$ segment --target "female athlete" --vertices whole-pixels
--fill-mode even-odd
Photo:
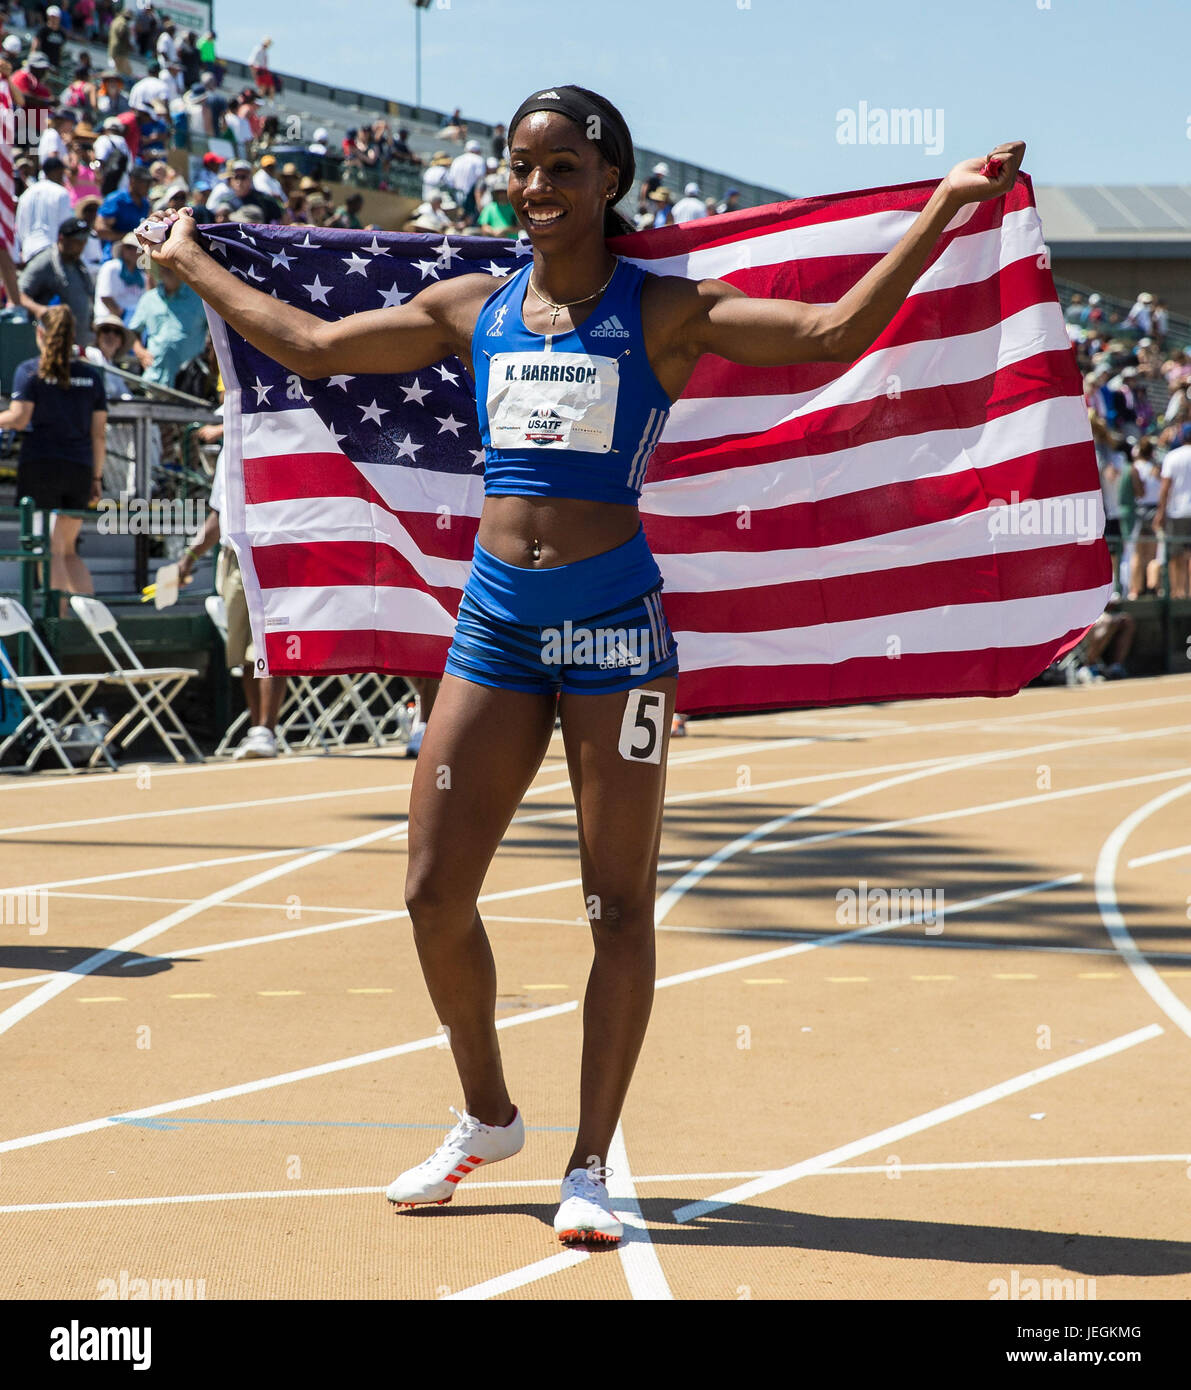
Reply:
[[[727,282],[648,274],[610,251],[606,239],[633,229],[613,210],[634,184],[633,144],[623,117],[611,103],[585,88],[556,85],[525,100],[509,124],[509,201],[532,246],[532,260],[494,287],[490,274],[465,274],[430,285],[408,303],[328,322],[248,287],[205,253],[184,210],[151,255],[171,267],[245,339],[278,363],[312,381],[343,373],[409,373],[457,355],[473,374],[485,460],[485,497],[470,576],[411,788],[406,899],[424,978],[460,1075],[466,1111],[433,1156],[396,1178],[386,1195],[401,1207],[448,1202],[464,1174],[522,1149],[524,1122],[506,1087],[495,1024],[496,972],[476,902],[490,862],[546,751],[558,712],[576,805],[583,886],[595,953],[584,1000],[579,1129],[566,1165],[555,1229],[561,1241],[619,1240],[623,1230],[609,1204],[604,1165],[644,1037],[653,999],[655,882],[678,656],[659,598],[662,578],[644,537],[637,504],[650,452],[702,353],[756,366],[816,361],[852,362],[871,345],[904,301],[940,234],[964,204],[1002,195],[1013,186],[1025,146],[1015,141],[953,167],[896,247],[834,305],[752,299]]]

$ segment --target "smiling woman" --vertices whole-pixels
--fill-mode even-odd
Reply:
[[[621,1239],[622,1226],[609,1205],[604,1168],[649,1020],[655,977],[654,920],[657,862],[679,655],[661,603],[662,579],[637,508],[648,464],[671,410],[703,354],[753,366],[855,361],[895,317],[945,227],[964,204],[1000,196],[1013,186],[1025,147],[1017,141],[954,167],[896,246],[833,305],[751,298],[728,282],[649,274],[611,249],[609,240],[633,229],[614,210],[635,179],[632,138],[618,109],[589,89],[555,85],[523,101],[509,125],[511,209],[530,240],[533,257],[494,289],[490,274],[462,274],[427,286],[407,303],[327,321],[244,284],[203,251],[192,217],[165,214],[168,238],[148,246],[153,259],[174,269],[243,339],[289,370],[311,381],[342,373],[410,373],[456,355],[472,370],[485,462],[485,500],[440,691],[427,724],[411,790],[405,898],[427,987],[452,1049],[467,1107],[434,1155],[395,1179],[386,1195],[398,1207],[447,1203],[465,1174],[521,1150],[525,1125],[506,1088],[495,1024],[496,976],[490,945],[476,906],[490,862],[548,748],[558,715],[575,798],[583,890],[595,951],[584,1004],[578,1135],[568,1157],[554,1229],[562,1241]]]

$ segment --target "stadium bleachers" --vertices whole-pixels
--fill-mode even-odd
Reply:
[[[284,93],[272,103],[262,102],[262,112],[296,118],[301,122],[300,141],[309,144],[317,128],[325,128],[330,134],[329,148],[337,150],[348,129],[370,123],[381,117],[389,121],[392,131],[399,126],[409,128],[411,149],[425,158],[439,148],[453,154],[462,151],[462,143],[450,144],[439,138],[437,132],[446,126],[450,114],[278,71]],[[740,191],[742,206],[754,206],[787,199],[794,195],[671,155],[635,145],[638,177],[646,177],[656,163],[663,160],[671,170],[666,185],[680,192],[688,181],[698,182],[704,197],[722,198],[730,187]],[[220,56],[226,70],[224,91],[232,91],[253,83],[251,69],[244,63]],[[72,36],[67,47],[67,69],[73,66],[73,54],[84,48],[90,52],[95,72],[107,66],[107,50],[102,44],[79,41]],[[480,139],[487,153],[494,124],[465,114],[469,137]],[[133,59],[134,77],[142,76],[148,67],[143,61]]]

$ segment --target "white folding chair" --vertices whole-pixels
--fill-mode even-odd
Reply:
[[[125,688],[133,702],[132,707],[106,734],[108,744],[119,740],[126,750],[146,729],[152,728],[176,762],[186,762],[186,757],[177,750],[179,744],[190,751],[199,762],[203,760],[202,754],[172,708],[172,703],[185,684],[199,673],[193,668],[171,667],[144,667],[120,632],[115,617],[103,603],[91,596],[73,595],[70,600],[72,610],[81,621],[109,664],[108,680]],[[125,737],[123,731],[139,714],[140,720]]]
[[[63,674],[38,635],[31,619],[21,604],[12,599],[0,598],[0,637],[28,636],[47,674],[39,676],[21,676],[0,644],[0,672],[4,689],[17,694],[28,712],[0,745],[0,758],[33,727],[42,735],[32,746],[24,765],[26,771],[31,771],[42,753],[49,748],[69,773],[82,768],[70,759],[63,745],[60,719],[64,714],[74,717],[96,745],[86,765],[92,766],[101,755],[113,770],[116,764],[104,739],[102,728],[89,721],[84,706],[107,676],[100,674]]]

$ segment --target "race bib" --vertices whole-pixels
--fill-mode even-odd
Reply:
[[[612,449],[620,373],[616,359],[573,352],[513,352],[495,354],[490,361],[487,404],[491,445],[494,449],[550,448],[588,452],[608,452]]]

